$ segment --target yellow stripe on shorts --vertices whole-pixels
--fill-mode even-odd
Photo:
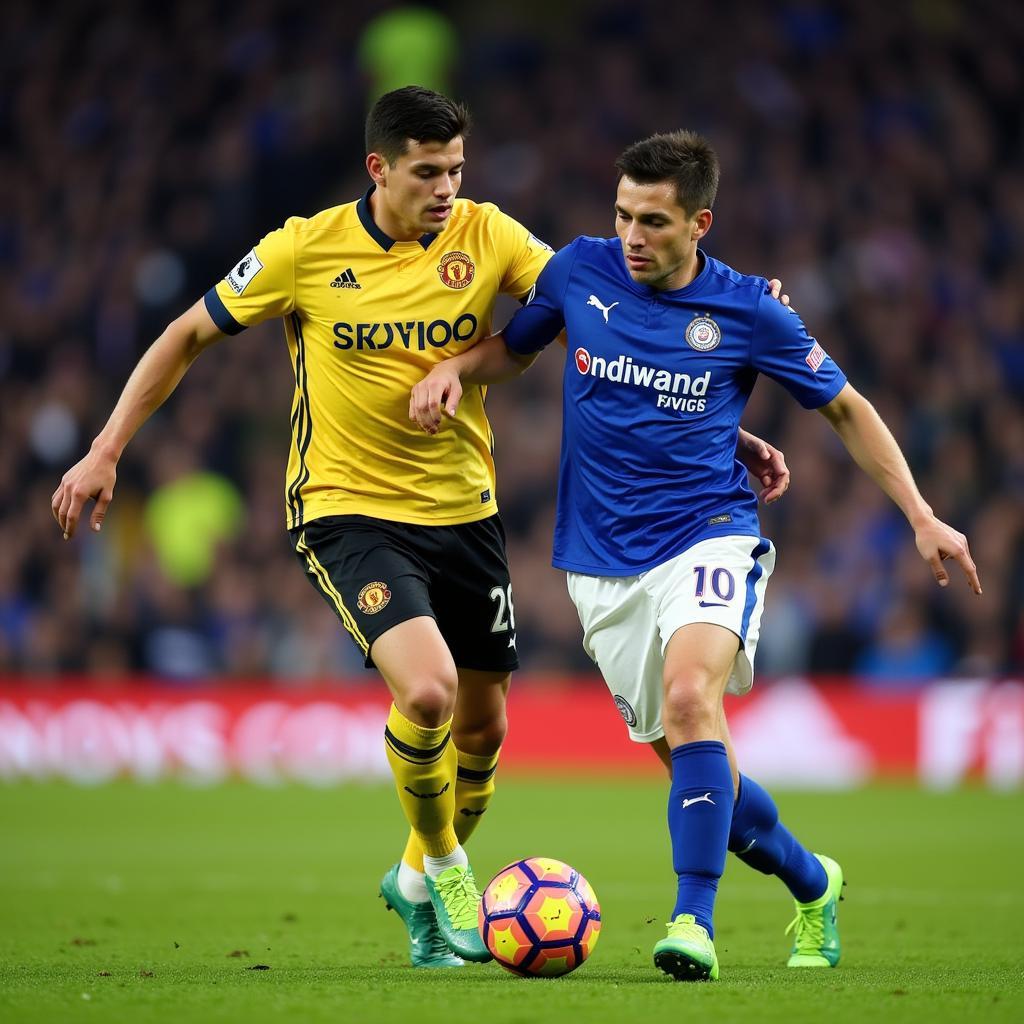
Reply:
[[[298,540],[297,549],[307,562],[308,570],[318,581],[322,590],[332,602],[346,630],[352,635],[364,654],[368,654],[369,645],[351,614],[345,606],[341,596],[331,580],[326,570],[318,560],[312,550],[305,542],[305,532],[303,531]]]

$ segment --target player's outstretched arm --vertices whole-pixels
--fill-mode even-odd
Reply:
[[[974,593],[981,595],[982,590],[975,563],[971,557],[966,537],[936,518],[918,490],[908,465],[895,439],[870,402],[856,391],[850,384],[846,384],[834,400],[818,410],[828,419],[859,466],[873,478],[899,507],[914,530],[918,551],[929,564],[939,585],[946,586],[950,580],[942,561],[951,557],[960,564]]]
[[[759,495],[763,502],[770,504],[782,497],[789,487],[791,475],[785,460],[784,453],[758,437],[740,428],[738,432],[736,457],[752,476],[763,485]]]
[[[126,445],[139,428],[173,391],[194,359],[207,347],[224,336],[211,319],[202,299],[169,325],[142,357],[130,376],[110,417],[85,457],[65,473],[51,500],[52,512],[67,540],[74,536],[85,502],[92,498],[95,503],[90,522],[93,530],[99,531],[112,497],[116,479],[116,465]]]
[[[463,393],[463,383],[483,385],[497,383],[522,374],[535,360],[536,354],[521,356],[508,349],[500,333],[486,338],[459,355],[448,358],[437,365],[410,391],[409,418],[428,434],[436,434],[440,428],[443,412],[454,418]]]

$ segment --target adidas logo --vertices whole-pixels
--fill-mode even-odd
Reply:
[[[348,268],[337,276],[331,283],[331,288],[338,288],[361,289],[361,285],[357,282],[356,277],[352,269]]]

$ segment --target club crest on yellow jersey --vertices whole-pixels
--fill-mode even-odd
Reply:
[[[465,253],[460,251],[453,251],[447,253],[443,256],[437,269],[441,280],[447,287],[457,290],[467,287],[473,280],[475,273],[475,265],[471,258]]]

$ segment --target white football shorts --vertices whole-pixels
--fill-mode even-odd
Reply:
[[[670,638],[680,627],[695,623],[714,623],[735,632],[740,642],[726,692],[744,695],[752,686],[754,660],[768,579],[775,566],[776,552],[770,541],[750,536],[723,536],[702,541],[668,561],[639,575],[623,577],[594,576],[568,572],[568,593],[576,606],[584,630],[583,647],[599,668],[634,741],[651,742],[664,736],[661,718],[664,656]]]

